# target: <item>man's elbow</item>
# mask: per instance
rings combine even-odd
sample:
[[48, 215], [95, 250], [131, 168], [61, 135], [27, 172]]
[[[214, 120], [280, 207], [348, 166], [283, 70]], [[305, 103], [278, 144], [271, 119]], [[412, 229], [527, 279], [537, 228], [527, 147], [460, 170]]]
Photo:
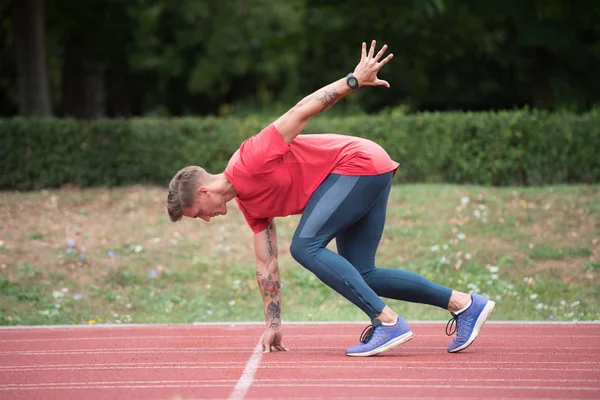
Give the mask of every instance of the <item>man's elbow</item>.
[[305, 122], [310, 118], [310, 114], [305, 100], [301, 100], [300, 102], [295, 105], [286, 113], [288, 118], [287, 119], [297, 124]]

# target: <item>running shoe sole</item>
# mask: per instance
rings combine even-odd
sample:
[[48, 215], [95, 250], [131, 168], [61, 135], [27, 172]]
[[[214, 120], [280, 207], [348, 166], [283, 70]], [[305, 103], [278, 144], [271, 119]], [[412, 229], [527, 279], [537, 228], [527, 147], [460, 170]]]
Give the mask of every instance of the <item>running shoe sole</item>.
[[375, 349], [371, 350], [367, 352], [359, 353], [347, 353], [347, 356], [362, 357], [372, 356], [383, 352], [391, 349], [397, 346], [407, 342], [413, 338], [414, 334], [410, 331], [397, 337]]
[[465, 349], [469, 347], [474, 341], [478, 335], [483, 325], [486, 321], [493, 310], [495, 306], [495, 301], [489, 301], [488, 302], [480, 314], [476, 322], [473, 330], [467, 342], [464, 344], [454, 349], [447, 351], [450, 353], [455, 353]]

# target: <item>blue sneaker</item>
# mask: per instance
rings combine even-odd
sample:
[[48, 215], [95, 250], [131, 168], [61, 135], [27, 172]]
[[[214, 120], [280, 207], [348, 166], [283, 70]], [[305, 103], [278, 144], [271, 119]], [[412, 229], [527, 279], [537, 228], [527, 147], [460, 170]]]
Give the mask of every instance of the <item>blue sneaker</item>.
[[489, 300], [483, 296], [476, 294], [471, 294], [472, 302], [468, 309], [458, 315], [451, 313], [453, 317], [448, 323], [446, 327], [446, 335], [451, 336], [458, 331], [456, 338], [451, 343], [446, 350], [450, 353], [454, 353], [465, 349], [471, 345], [476, 338], [483, 325], [494, 308], [495, 302]]
[[398, 316], [398, 320], [395, 325], [389, 326], [382, 325], [381, 321], [377, 319], [372, 319], [372, 325], [367, 327], [360, 336], [361, 343], [351, 348], [347, 349], [346, 354], [349, 356], [363, 356], [363, 357], [375, 355], [390, 349], [408, 341], [414, 337], [414, 336], [404, 318]]

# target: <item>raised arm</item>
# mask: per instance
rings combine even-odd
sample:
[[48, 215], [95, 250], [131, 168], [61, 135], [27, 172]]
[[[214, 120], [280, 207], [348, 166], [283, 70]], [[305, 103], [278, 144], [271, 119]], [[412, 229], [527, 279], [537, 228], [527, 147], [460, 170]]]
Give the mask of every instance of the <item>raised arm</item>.
[[281, 318], [282, 296], [281, 280], [280, 278], [277, 253], [278, 252], [275, 222], [272, 222], [265, 230], [255, 235], [256, 269], [256, 278], [263, 301], [264, 307], [264, 313], [266, 321], [266, 327], [261, 340], [263, 347], [263, 352], [270, 352], [271, 350], [284, 351], [288, 350], [282, 343]]
[[[288, 145], [301, 133], [309, 119], [318, 114], [327, 110], [343, 97], [354, 90], [348, 85], [346, 76], [318, 90], [312, 94], [304, 98], [288, 111], [275, 121], [274, 125]], [[377, 41], [373, 40], [368, 53], [366, 51], [366, 42], [362, 44], [361, 58], [353, 73], [358, 81], [358, 87], [371, 86], [383, 86], [390, 87], [388, 82], [377, 78], [377, 74], [380, 69], [391, 60], [394, 54], [390, 54], [386, 57], [382, 59], [387, 47], [385, 44], [375, 56], [374, 54]]]

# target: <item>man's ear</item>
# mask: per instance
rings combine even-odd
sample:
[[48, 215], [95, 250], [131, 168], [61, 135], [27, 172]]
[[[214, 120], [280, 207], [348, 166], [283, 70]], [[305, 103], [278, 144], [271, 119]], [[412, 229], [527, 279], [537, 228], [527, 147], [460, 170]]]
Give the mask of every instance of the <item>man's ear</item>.
[[201, 186], [197, 189], [197, 194], [200, 196], [208, 196], [210, 194], [210, 190], [208, 188]]

